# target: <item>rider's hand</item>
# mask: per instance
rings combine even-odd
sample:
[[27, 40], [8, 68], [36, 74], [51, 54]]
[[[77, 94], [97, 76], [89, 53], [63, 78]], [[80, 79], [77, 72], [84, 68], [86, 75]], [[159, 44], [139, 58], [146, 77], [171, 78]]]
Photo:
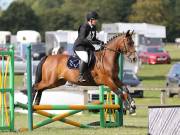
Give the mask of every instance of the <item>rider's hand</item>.
[[104, 42], [102, 40], [100, 44], [103, 45], [104, 45]]

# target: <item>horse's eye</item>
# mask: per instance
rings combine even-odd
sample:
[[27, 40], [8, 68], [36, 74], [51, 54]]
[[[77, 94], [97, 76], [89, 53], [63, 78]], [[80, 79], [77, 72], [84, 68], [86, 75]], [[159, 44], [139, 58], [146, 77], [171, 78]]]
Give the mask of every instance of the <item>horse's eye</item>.
[[130, 45], [132, 44], [132, 43], [129, 39], [127, 43]]
[[129, 39], [128, 43], [131, 47], [132, 46], [134, 45], [134, 41], [130, 40]]

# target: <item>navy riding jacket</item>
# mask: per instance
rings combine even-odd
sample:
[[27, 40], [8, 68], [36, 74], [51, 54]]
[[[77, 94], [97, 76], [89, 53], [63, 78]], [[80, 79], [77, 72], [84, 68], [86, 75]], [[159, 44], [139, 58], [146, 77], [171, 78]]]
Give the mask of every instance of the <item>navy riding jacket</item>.
[[96, 28], [95, 26], [91, 26], [87, 23], [86, 23], [82, 25], [81, 25], [78, 30], [78, 36], [76, 40], [75, 41], [74, 46], [74, 50], [80, 51], [85, 50], [85, 51], [92, 50], [94, 51], [95, 49], [93, 45], [91, 44], [97, 44], [101, 42], [101, 41], [96, 38]]

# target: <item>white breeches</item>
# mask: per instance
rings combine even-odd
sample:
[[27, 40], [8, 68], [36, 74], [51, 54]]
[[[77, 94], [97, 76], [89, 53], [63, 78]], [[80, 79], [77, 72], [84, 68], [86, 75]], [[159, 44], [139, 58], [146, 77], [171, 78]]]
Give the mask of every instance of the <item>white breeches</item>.
[[76, 53], [80, 58], [82, 60], [86, 63], [88, 63], [88, 53], [85, 51], [75, 51]]

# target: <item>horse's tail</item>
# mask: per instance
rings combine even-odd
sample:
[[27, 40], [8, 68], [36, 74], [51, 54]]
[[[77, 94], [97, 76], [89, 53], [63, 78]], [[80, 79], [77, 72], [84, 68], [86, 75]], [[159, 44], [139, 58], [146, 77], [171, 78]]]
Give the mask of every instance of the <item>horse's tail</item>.
[[40, 61], [38, 65], [37, 66], [35, 74], [35, 84], [40, 82], [42, 79], [42, 66], [47, 58], [49, 56], [44, 56]]

